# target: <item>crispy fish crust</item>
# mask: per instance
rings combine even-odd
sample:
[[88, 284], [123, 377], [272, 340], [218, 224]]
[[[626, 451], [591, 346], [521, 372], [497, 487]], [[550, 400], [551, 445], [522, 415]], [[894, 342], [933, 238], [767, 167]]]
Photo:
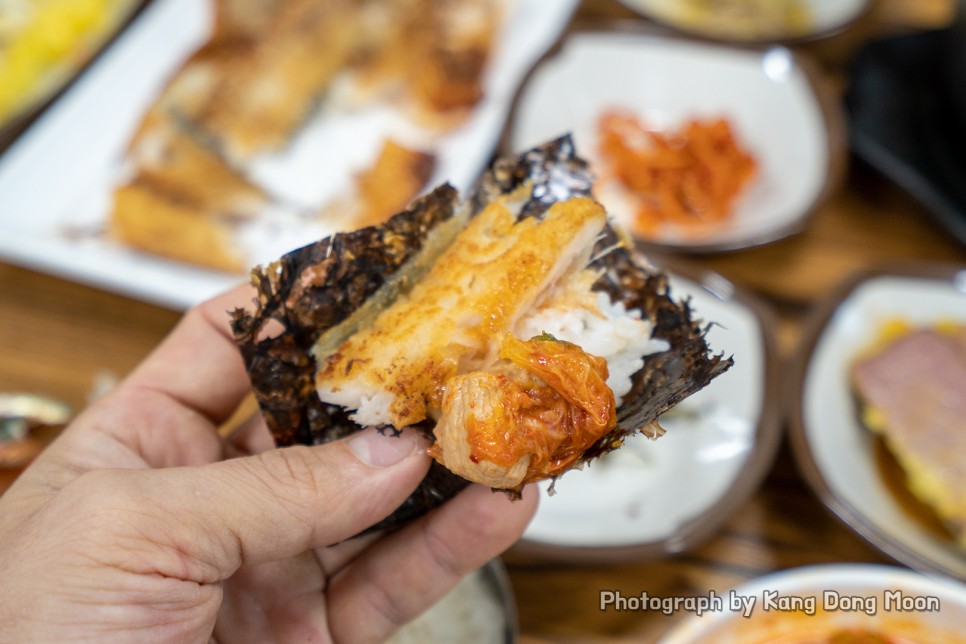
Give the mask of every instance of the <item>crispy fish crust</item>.
[[[436, 189], [382, 225], [330, 237], [290, 253], [269, 266], [255, 268], [251, 277], [258, 294], [254, 312], [238, 309], [232, 312], [232, 327], [268, 425], [279, 445], [326, 443], [360, 430], [342, 407], [321, 403], [315, 390], [316, 363], [312, 350], [326, 333], [345, 338], [368, 320], [367, 309], [382, 309], [411, 287], [445, 245], [454, 228], [501, 196], [524, 190], [528, 195], [519, 217], [540, 217], [554, 203], [591, 193], [592, 176], [585, 162], [576, 155], [571, 138], [562, 137], [514, 158], [500, 160], [480, 179], [466, 202], [461, 204], [455, 190], [448, 185]], [[694, 319], [688, 303], [671, 300], [666, 275], [655, 270], [618, 232], [608, 226], [596, 245], [592, 266], [602, 272], [594, 287], [629, 308], [638, 308], [654, 324], [654, 337], [668, 341], [669, 350], [649, 356], [643, 368], [632, 377], [633, 385], [617, 412], [617, 427], [595, 443], [578, 463], [586, 462], [620, 446], [626, 437], [639, 431], [654, 437], [662, 432], [656, 423], [660, 415], [731, 367], [732, 359], [712, 354], [705, 340], [707, 326]], [[468, 483], [434, 462], [426, 479], [404, 505], [373, 529], [392, 528], [422, 514], [453, 496]], [[431, 438], [431, 421], [424, 421], [422, 429]]]

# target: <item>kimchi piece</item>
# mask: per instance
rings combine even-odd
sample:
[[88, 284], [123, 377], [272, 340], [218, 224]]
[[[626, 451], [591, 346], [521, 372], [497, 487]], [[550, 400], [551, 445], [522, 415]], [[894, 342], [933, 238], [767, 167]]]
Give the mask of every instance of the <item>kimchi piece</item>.
[[587, 449], [616, 425], [616, 406], [614, 394], [607, 384], [607, 360], [587, 353], [579, 346], [545, 334], [524, 341], [507, 334], [501, 344], [500, 361], [490, 369], [458, 376], [449, 382], [442, 406], [442, 415], [435, 429], [437, 441], [430, 450], [431, 455], [457, 474], [492, 486], [511, 487], [559, 475], [575, 464]]
[[652, 129], [632, 114], [616, 110], [603, 113], [598, 122], [599, 148], [603, 163], [603, 182], [615, 182], [621, 190], [632, 198], [636, 209], [631, 225], [633, 231], [644, 237], [654, 236], [666, 226], [692, 233], [715, 228], [732, 216], [736, 200], [757, 174], [758, 162], [737, 139], [733, 128], [727, 119], [690, 120], [677, 131], [663, 132]]

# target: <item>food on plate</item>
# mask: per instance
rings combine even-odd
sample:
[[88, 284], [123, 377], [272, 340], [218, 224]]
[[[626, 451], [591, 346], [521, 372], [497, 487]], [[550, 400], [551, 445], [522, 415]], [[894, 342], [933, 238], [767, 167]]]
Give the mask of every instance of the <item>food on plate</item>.
[[270, 203], [269, 197], [242, 174], [226, 164], [210, 149], [178, 127], [167, 112], [156, 109], [150, 112], [133, 138], [128, 151], [128, 161], [137, 171], [132, 181], [139, 181], [152, 186], [159, 193], [174, 201], [193, 204], [204, 210], [236, 216], [253, 217]]
[[408, 105], [408, 111], [418, 123], [441, 127], [458, 123], [483, 96], [482, 82], [493, 44], [504, 10], [505, 0], [398, 0], [395, 12], [388, 14], [379, 8], [379, 3], [370, 3], [365, 24], [369, 25], [362, 35], [362, 42], [358, 49], [358, 74], [362, 93], [401, 94]]
[[966, 548], [966, 418], [966, 325], [952, 323], [931, 327], [916, 327], [895, 321], [888, 326], [880, 342], [855, 362], [851, 371], [852, 384], [861, 406], [861, 418], [867, 427], [882, 436], [886, 445], [905, 473], [907, 485], [911, 492], [934, 511], [956, 537], [961, 547]]
[[482, 98], [481, 82], [499, 17], [495, 0], [286, 0], [277, 4], [246, 0], [220, 0], [214, 36], [179, 72], [164, 105], [190, 128], [197, 130], [233, 162], [242, 163], [256, 154], [281, 149], [300, 128], [320, 98], [341, 74], [352, 71], [373, 95], [399, 94], [444, 121], [452, 110], [468, 110]]
[[[123, 173], [115, 191], [108, 228], [115, 239], [140, 250], [225, 271], [239, 272], [256, 261], [250, 255], [264, 233], [275, 247], [295, 239], [304, 244], [306, 230], [342, 230], [378, 222], [401, 209], [424, 188], [434, 167], [435, 152], [387, 139], [356, 179], [352, 207], [343, 212], [330, 196], [324, 204], [291, 203], [258, 180], [254, 168], [258, 159], [276, 154], [291, 144], [326, 94], [351, 97], [349, 107], [380, 100], [407, 106], [401, 109], [438, 132], [458, 124], [482, 97], [482, 78], [500, 16], [499, 0], [282, 0], [214, 0], [215, 18], [211, 37], [171, 76], [131, 139]], [[346, 83], [356, 85], [356, 92], [344, 91]]]
[[830, 633], [827, 640], [828, 644], [902, 644], [903, 640], [889, 635], [879, 631], [862, 628], [843, 628]]
[[129, 162], [136, 168], [131, 178], [115, 189], [108, 229], [113, 237], [129, 246], [175, 259], [225, 271], [242, 272], [249, 261], [236, 239], [239, 224], [257, 218], [271, 203], [270, 198], [258, 187], [227, 165], [210, 150], [172, 124], [169, 116], [161, 110], [153, 109], [143, 123], [129, 150]]
[[382, 224], [324, 238], [251, 273], [258, 295], [255, 311], [234, 310], [232, 327], [267, 422], [279, 445], [326, 443], [368, 426], [397, 430], [410, 426], [428, 435], [435, 462], [421, 488], [381, 527], [397, 524], [446, 500], [471, 480], [516, 495], [525, 483], [558, 476], [620, 446], [626, 436], [639, 432], [655, 438], [664, 432], [656, 422], [661, 414], [729, 368], [732, 359], [710, 353], [703, 326], [694, 319], [687, 303], [671, 299], [666, 276], [655, 269], [609, 224], [605, 211], [591, 196], [591, 174], [566, 137], [493, 165], [464, 201], [447, 185], [437, 188]]
[[315, 102], [337, 74], [345, 68], [351, 58], [356, 29], [355, 22], [356, 8], [353, 0], [287, 0], [278, 4], [258, 32], [229, 30], [230, 38], [218, 33], [206, 49], [220, 52], [213, 68], [208, 57], [196, 57], [182, 72], [178, 80], [180, 86], [166, 106], [190, 127], [196, 128], [229, 159], [239, 163], [262, 152], [276, 150], [284, 146], [307, 117]]
[[675, 8], [671, 18], [679, 24], [708, 35], [737, 40], [751, 40], [803, 36], [811, 30], [814, 20], [808, 3], [804, 0], [677, 0], [668, 5]]
[[117, 27], [134, 5], [133, 0], [0, 0], [0, 124], [6, 122], [55, 89], [92, 57], [96, 50]]
[[907, 640], [894, 638], [880, 632], [862, 628], [848, 628], [818, 627], [816, 628], [805, 628], [800, 632], [784, 634], [766, 639], [761, 641], [761, 644], [905, 644]]
[[129, 158], [138, 168], [137, 173], [115, 190], [109, 225], [111, 235], [131, 247], [178, 260], [223, 271], [240, 273], [253, 263], [250, 250], [252, 237], [258, 237], [255, 243], [266, 243], [273, 235], [278, 236], [284, 226], [310, 229], [325, 220], [327, 229], [352, 229], [381, 222], [407, 205], [427, 182], [435, 164], [434, 156], [387, 140], [372, 167], [364, 169], [356, 178], [352, 198], [335, 199], [316, 214], [301, 215], [278, 207], [264, 191], [220, 160], [212, 151], [176, 130], [164, 132], [164, 120], [159, 124], [144, 127], [132, 144]]
[[784, 634], [758, 641], [762, 644], [915, 644], [914, 640], [909, 639], [904, 635], [892, 635], [878, 629], [874, 630], [865, 628], [844, 628], [831, 626], [827, 627], [820, 626], [811, 628], [805, 627], [799, 632]]
[[732, 126], [726, 118], [692, 119], [672, 133], [651, 129], [634, 114], [616, 109], [603, 112], [598, 121], [599, 152], [601, 159], [601, 190], [617, 189], [632, 200], [635, 212], [630, 224], [632, 230], [643, 237], [653, 237], [667, 227], [696, 234], [715, 230], [733, 214], [736, 201], [757, 174], [757, 161], [738, 139]]
[[174, 197], [158, 191], [149, 183], [136, 180], [116, 189], [114, 208], [110, 225], [110, 233], [131, 247], [222, 271], [239, 272], [243, 265], [244, 257], [234, 244], [234, 224], [228, 217], [212, 216], [190, 203], [181, 203]]
[[383, 143], [375, 162], [354, 177], [354, 185], [350, 195], [339, 198], [324, 207], [322, 217], [331, 212], [331, 216], [349, 220], [351, 229], [382, 223], [392, 215], [402, 210], [427, 183], [432, 175], [436, 164], [435, 155], [425, 151], [406, 146], [392, 139], [387, 139]]

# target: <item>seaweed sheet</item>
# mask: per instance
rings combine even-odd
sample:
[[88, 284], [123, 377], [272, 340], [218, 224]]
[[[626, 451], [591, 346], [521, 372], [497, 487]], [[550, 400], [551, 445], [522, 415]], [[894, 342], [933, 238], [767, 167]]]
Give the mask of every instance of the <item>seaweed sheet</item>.
[[[320, 402], [314, 390], [316, 366], [311, 350], [321, 334], [341, 324], [376, 294], [387, 302], [408, 290], [417, 277], [407, 270], [426, 250], [428, 235], [454, 217], [476, 213], [495, 198], [522, 189], [530, 193], [519, 217], [540, 217], [555, 202], [591, 193], [592, 175], [586, 163], [576, 155], [571, 138], [566, 135], [514, 158], [498, 160], [481, 178], [464, 204], [451, 186], [441, 186], [383, 224], [333, 236], [289, 253], [271, 265], [253, 269], [252, 280], [258, 294], [254, 312], [239, 309], [232, 312], [232, 328], [246, 364], [258, 402], [278, 445], [321, 444], [361, 430], [341, 407]], [[653, 336], [667, 341], [669, 350], [650, 356], [633, 378], [633, 387], [618, 410], [618, 426], [587, 450], [581, 464], [619, 447], [628, 435], [641, 431], [654, 437], [663, 431], [655, 424], [660, 415], [728, 369], [732, 359], [712, 354], [705, 340], [707, 326], [693, 318], [688, 302], [671, 299], [666, 275], [654, 269], [619, 232], [608, 226], [596, 246], [593, 264], [603, 273], [595, 288], [644, 313], [654, 324]], [[371, 529], [391, 529], [433, 509], [469, 484], [435, 462], [419, 488], [397, 511]], [[426, 420], [420, 429], [431, 436], [432, 423]]]

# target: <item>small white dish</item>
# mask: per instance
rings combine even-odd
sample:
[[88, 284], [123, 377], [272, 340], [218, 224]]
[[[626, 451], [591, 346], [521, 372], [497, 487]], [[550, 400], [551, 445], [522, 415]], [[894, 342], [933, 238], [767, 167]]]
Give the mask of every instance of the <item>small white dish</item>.
[[[881, 640], [901, 644], [966, 644], [962, 628], [966, 620], [966, 586], [953, 580], [926, 576], [904, 568], [867, 564], [835, 564], [793, 568], [761, 577], [718, 595], [721, 600], [720, 609], [686, 617], [660, 640], [658, 644], [805, 644], [834, 641], [828, 638], [834, 633], [845, 631], [875, 633], [888, 638]], [[863, 639], [857, 634], [854, 640], [844, 638], [840, 641], [872, 642], [880, 639]]]
[[642, 15], [684, 32], [721, 40], [748, 42], [773, 42], [819, 38], [841, 31], [865, 13], [872, 4], [871, 0], [786, 0], [785, 6], [773, 0], [751, 0], [716, 3], [705, 0], [619, 0], [626, 6]]
[[[0, 259], [178, 309], [185, 309], [244, 280], [245, 276], [222, 273], [136, 251], [116, 243], [103, 234], [113, 188], [123, 174], [127, 142], [166, 81], [195, 49], [207, 40], [213, 19], [211, 2], [195, 0], [155, 0], [77, 82], [0, 157]], [[558, 39], [578, 0], [514, 0], [506, 4], [506, 12], [483, 83], [484, 97], [461, 126], [442, 135], [425, 131], [392, 106], [381, 103], [354, 112], [321, 109], [284, 151], [252, 164], [256, 183], [291, 204], [321, 206], [351, 183], [354, 173], [375, 157], [384, 136], [396, 136], [432, 148], [438, 163], [430, 187], [447, 181], [463, 191], [473, 183], [489, 161], [519, 82], [531, 66]], [[264, 235], [255, 240], [253, 263], [270, 262], [286, 251], [321, 238], [317, 226], [303, 226], [277, 235], [284, 247]]]
[[736, 365], [702, 390], [685, 400], [660, 420], [668, 433], [653, 442], [640, 436], [631, 437], [621, 448], [556, 480], [554, 496], [542, 494], [538, 511], [514, 553], [533, 559], [568, 561], [613, 561], [642, 560], [687, 550], [711, 536], [755, 490], [771, 463], [780, 437], [776, 359], [769, 311], [719, 275], [694, 271], [679, 265], [671, 271], [671, 293], [674, 298], [689, 298], [697, 319], [714, 322], [706, 336], [713, 351], [733, 356]]
[[859, 275], [846, 283], [816, 311], [799, 352], [792, 389], [791, 441], [802, 474], [827, 506], [849, 526], [889, 556], [920, 571], [944, 574], [966, 580], [966, 554], [948, 537], [930, 528], [897, 497], [877, 456], [875, 437], [860, 422], [858, 409], [849, 385], [849, 370], [858, 353], [868, 346], [885, 323], [899, 318], [919, 327], [956, 319], [966, 323], [966, 267], [913, 266], [905, 270], [896, 269]]
[[501, 560], [497, 558], [465, 577], [448, 593], [433, 606], [387, 640], [387, 644], [421, 644], [427, 642], [473, 642], [479, 644], [515, 644], [519, 639], [519, 628], [516, 602], [506, 568]]
[[[618, 30], [618, 25], [607, 30], [576, 33], [564, 40], [558, 51], [535, 68], [516, 100], [505, 143], [516, 153], [570, 131], [579, 149], [595, 169], [601, 167], [597, 130], [600, 114], [614, 108], [630, 112], [658, 130], [676, 130], [690, 119], [727, 118], [737, 138], [758, 162], [757, 175], [740, 194], [728, 219], [712, 230], [699, 232], [668, 228], [641, 240], [648, 244], [689, 251], [715, 251], [735, 249], [765, 243], [800, 231], [809, 215], [839, 181], [845, 149], [841, 110], [820, 87], [801, 59], [783, 47], [756, 51]], [[626, 227], [633, 210], [619, 194], [597, 195]]]

